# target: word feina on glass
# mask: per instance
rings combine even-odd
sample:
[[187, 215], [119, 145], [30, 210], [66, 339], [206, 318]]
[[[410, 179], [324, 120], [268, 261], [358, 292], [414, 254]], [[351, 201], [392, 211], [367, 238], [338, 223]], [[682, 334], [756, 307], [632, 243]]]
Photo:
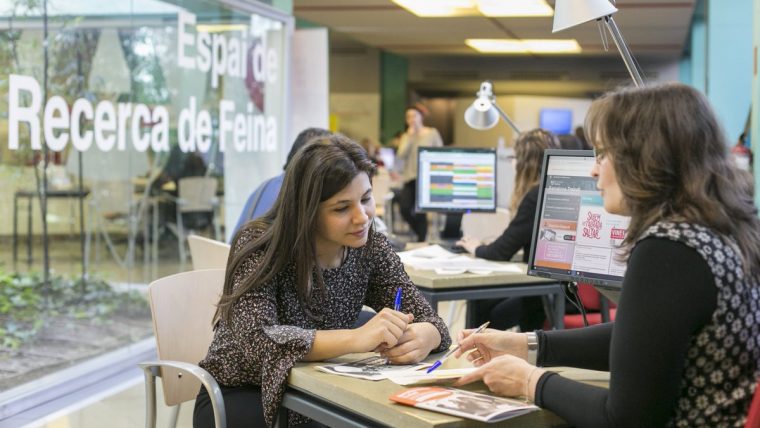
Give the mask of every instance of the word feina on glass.
[[[70, 140], [75, 150], [88, 151], [94, 144], [100, 151], [125, 150], [129, 141], [136, 151], [145, 151], [149, 148], [156, 152], [169, 151], [169, 111], [165, 106], [136, 103], [114, 103], [106, 99], [95, 103], [86, 98], [78, 98], [70, 105], [62, 96], [54, 95], [43, 106], [41, 86], [35, 77], [11, 74], [9, 78], [8, 145], [9, 150], [19, 150], [20, 129], [28, 129], [31, 149], [41, 150], [40, 131], [44, 132], [45, 143], [51, 151], [63, 151]], [[181, 11], [178, 15], [178, 66], [186, 70], [212, 74], [212, 86], [216, 88], [221, 76], [234, 77], [249, 80], [256, 90], [255, 104], [258, 111], [263, 111], [263, 86], [277, 82], [279, 58], [277, 50], [267, 47], [266, 34], [273, 25], [255, 15], [251, 17], [249, 31], [239, 31], [236, 35], [210, 34], [197, 29], [195, 39], [186, 27], [196, 23], [195, 15]], [[212, 138], [218, 138], [219, 150], [225, 152], [229, 141], [236, 152], [274, 152], [277, 148], [278, 123], [275, 116], [255, 113], [254, 103], [246, 102], [245, 113], [237, 112], [235, 101], [224, 99], [219, 100], [218, 134], [213, 133], [210, 111], [198, 108], [196, 96], [189, 96], [188, 106], [180, 111], [177, 123], [180, 150], [206, 152], [211, 148]], [[195, 46], [195, 58], [188, 55]], [[253, 46], [246, 50], [249, 43]]]

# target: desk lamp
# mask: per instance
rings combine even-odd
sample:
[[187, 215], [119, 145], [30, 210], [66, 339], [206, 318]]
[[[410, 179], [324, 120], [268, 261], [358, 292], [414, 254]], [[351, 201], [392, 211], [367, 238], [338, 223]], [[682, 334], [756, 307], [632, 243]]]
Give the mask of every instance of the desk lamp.
[[493, 94], [492, 84], [489, 80], [481, 83], [480, 89], [477, 93], [477, 98], [470, 107], [468, 107], [464, 114], [465, 122], [472, 128], [480, 130], [484, 130], [492, 128], [497, 124], [499, 116], [518, 134], [521, 132], [501, 108], [497, 105], [495, 97]]
[[[641, 86], [643, 82], [640, 71], [625, 42], [612, 16], [618, 9], [611, 4], [609, 0], [556, 0], [553, 27], [553, 33], [561, 31], [592, 20], [596, 20], [601, 24], [605, 25], [611, 35], [628, 71], [636, 86]], [[604, 46], [606, 47], [606, 39], [600, 26], [600, 32], [602, 36]]]

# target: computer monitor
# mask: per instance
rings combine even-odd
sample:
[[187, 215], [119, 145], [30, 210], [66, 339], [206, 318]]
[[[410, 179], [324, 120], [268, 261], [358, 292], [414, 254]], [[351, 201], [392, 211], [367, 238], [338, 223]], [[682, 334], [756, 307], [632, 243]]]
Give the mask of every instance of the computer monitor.
[[539, 202], [533, 227], [533, 235], [528, 268], [528, 275], [545, 277], [563, 281], [572, 281], [590, 283], [612, 300], [617, 301], [627, 263], [620, 260], [620, 246], [627, 233], [629, 218], [608, 213], [604, 208], [600, 191], [596, 187], [596, 180], [589, 175], [595, 161], [592, 150], [545, 150], [539, 194]]
[[539, 113], [539, 127], [543, 129], [548, 130], [558, 135], [570, 134], [572, 127], [572, 110], [568, 109], [554, 108], [542, 108]]
[[454, 213], [477, 212], [495, 212], [497, 192], [496, 170], [497, 160], [496, 150], [487, 148], [459, 148], [419, 147], [418, 152], [418, 170], [416, 204], [416, 212], [437, 212]]

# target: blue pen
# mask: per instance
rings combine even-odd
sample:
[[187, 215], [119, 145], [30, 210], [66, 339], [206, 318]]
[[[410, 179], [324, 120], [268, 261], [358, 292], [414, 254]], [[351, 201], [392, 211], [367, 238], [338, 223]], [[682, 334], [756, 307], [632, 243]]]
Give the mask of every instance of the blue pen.
[[[458, 344], [457, 346], [449, 350], [443, 357], [438, 360], [426, 371], [427, 375], [442, 365], [442, 363], [461, 347], [461, 344]], [[477, 334], [482, 332], [490, 324], [490, 320], [479, 327], [473, 334]]]
[[394, 306], [394, 310], [396, 311], [400, 311], [401, 309], [402, 289], [400, 286], [397, 290], [395, 297]]

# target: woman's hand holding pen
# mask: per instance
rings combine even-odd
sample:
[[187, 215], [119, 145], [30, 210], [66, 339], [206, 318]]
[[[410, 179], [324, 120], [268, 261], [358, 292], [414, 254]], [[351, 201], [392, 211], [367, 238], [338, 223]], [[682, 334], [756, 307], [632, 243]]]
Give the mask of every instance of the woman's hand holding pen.
[[353, 330], [354, 336], [352, 342], [356, 345], [352, 352], [370, 352], [379, 349], [391, 348], [397, 345], [400, 339], [414, 318], [412, 314], [407, 314], [387, 308], [384, 308], [365, 324], [362, 326]]
[[458, 341], [460, 347], [454, 354], [455, 358], [460, 358], [463, 354], [472, 349], [473, 351], [467, 355], [467, 360], [472, 361], [475, 366], [481, 366], [502, 355], [510, 354], [525, 360], [527, 359], [528, 347], [527, 338], [525, 334], [508, 332], [492, 329], [487, 329], [483, 333], [473, 334], [476, 329], [470, 329], [459, 332]]
[[381, 352], [381, 355], [387, 358], [390, 363], [399, 364], [409, 364], [421, 361], [434, 349], [440, 344], [441, 339], [440, 332], [433, 324], [426, 322], [421, 323], [409, 324], [407, 328], [399, 339], [396, 345]]

